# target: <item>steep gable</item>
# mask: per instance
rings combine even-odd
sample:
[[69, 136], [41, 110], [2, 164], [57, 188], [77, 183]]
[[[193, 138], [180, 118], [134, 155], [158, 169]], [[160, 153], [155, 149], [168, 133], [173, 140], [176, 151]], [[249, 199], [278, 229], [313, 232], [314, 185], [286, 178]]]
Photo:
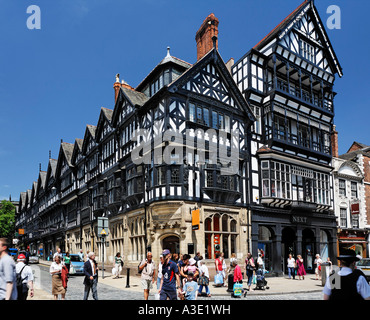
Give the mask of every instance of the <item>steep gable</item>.
[[216, 49], [212, 49], [201, 59], [176, 80], [170, 84], [168, 90], [171, 92], [175, 92], [179, 90], [190, 92], [213, 99], [219, 102], [226, 104], [231, 107], [246, 113], [250, 121], [254, 121], [255, 119], [247, 102], [242, 95], [236, 85], [221, 57]]
[[[313, 1], [305, 1], [299, 6], [253, 48], [267, 55], [276, 50], [277, 53], [281, 54], [288, 59], [291, 52], [299, 58], [294, 60], [294, 62], [305, 67], [307, 64], [312, 65], [311, 69], [315, 67], [322, 70], [320, 76], [323, 71], [333, 76], [336, 72], [341, 78], [342, 74], [342, 69], [326, 32], [323, 24], [314, 5]], [[320, 71], [314, 72], [319, 74]]]

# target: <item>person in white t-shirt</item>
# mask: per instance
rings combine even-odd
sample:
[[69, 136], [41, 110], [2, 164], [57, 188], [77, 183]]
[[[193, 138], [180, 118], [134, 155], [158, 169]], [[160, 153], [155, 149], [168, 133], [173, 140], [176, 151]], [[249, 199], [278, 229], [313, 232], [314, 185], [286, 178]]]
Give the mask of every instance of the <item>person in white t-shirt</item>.
[[287, 259], [288, 275], [289, 279], [293, 278], [294, 280], [295, 278], [295, 267], [296, 263], [295, 260], [292, 256], [292, 254], [289, 254], [289, 258]]

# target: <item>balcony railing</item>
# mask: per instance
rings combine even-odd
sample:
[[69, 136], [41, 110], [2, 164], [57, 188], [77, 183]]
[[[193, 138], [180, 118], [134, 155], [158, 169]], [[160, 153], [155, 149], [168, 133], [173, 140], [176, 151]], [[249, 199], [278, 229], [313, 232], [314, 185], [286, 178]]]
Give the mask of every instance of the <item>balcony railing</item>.
[[274, 81], [272, 80], [267, 83], [267, 90], [268, 92], [275, 89], [284, 92], [301, 100], [312, 105], [330, 112], [333, 112], [333, 105], [331, 100], [325, 98], [321, 98], [317, 95], [311, 93], [297, 86], [293, 83], [289, 83], [285, 80], [278, 78], [276, 84], [276, 88], [274, 88]]
[[281, 130], [274, 129], [269, 126], [265, 126], [265, 135], [267, 140], [274, 139], [280, 140], [306, 149], [325, 154], [330, 155], [331, 151], [330, 146], [326, 146], [322, 143], [311, 141], [313, 140], [307, 137], [303, 137], [298, 134], [294, 134]]

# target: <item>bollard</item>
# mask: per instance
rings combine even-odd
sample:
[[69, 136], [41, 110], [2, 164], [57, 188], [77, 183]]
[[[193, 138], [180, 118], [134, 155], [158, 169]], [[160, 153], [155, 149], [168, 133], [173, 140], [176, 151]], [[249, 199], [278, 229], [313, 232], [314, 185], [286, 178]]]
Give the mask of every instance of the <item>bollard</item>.
[[129, 282], [130, 274], [130, 268], [127, 268], [127, 275], [126, 288], [130, 288]]

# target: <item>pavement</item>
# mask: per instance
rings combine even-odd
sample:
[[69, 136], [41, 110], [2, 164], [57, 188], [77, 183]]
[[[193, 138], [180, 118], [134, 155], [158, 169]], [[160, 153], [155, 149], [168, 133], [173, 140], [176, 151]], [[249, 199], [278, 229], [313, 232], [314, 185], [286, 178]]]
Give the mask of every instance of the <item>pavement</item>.
[[[266, 277], [267, 285], [270, 289], [260, 290], [254, 290], [255, 285], [252, 285], [250, 291], [248, 292], [248, 296], [255, 295], [275, 295], [294, 294], [318, 292], [322, 292], [323, 288], [321, 280], [315, 280], [315, 275], [311, 274], [307, 274], [304, 280], [299, 280], [297, 276], [295, 280], [283, 276], [281, 277]], [[127, 271], [125, 268], [121, 273], [121, 277], [116, 280], [109, 270], [104, 270], [104, 278], [101, 269], [99, 272], [99, 283], [113, 287], [127, 293], [132, 292], [138, 292], [143, 293], [140, 281], [140, 276], [137, 274], [132, 275], [133, 269], [130, 270], [131, 276], [127, 279]], [[210, 289], [212, 297], [230, 296], [230, 292], [227, 292], [227, 287], [219, 287], [215, 286], [213, 281], [210, 281]], [[35, 285], [35, 291], [34, 300], [52, 300], [54, 297], [50, 293]], [[41, 260], [39, 264], [48, 266], [52, 263], [48, 261]], [[247, 279], [243, 279], [243, 287], [247, 288]], [[152, 289], [156, 288], [156, 283]]]

